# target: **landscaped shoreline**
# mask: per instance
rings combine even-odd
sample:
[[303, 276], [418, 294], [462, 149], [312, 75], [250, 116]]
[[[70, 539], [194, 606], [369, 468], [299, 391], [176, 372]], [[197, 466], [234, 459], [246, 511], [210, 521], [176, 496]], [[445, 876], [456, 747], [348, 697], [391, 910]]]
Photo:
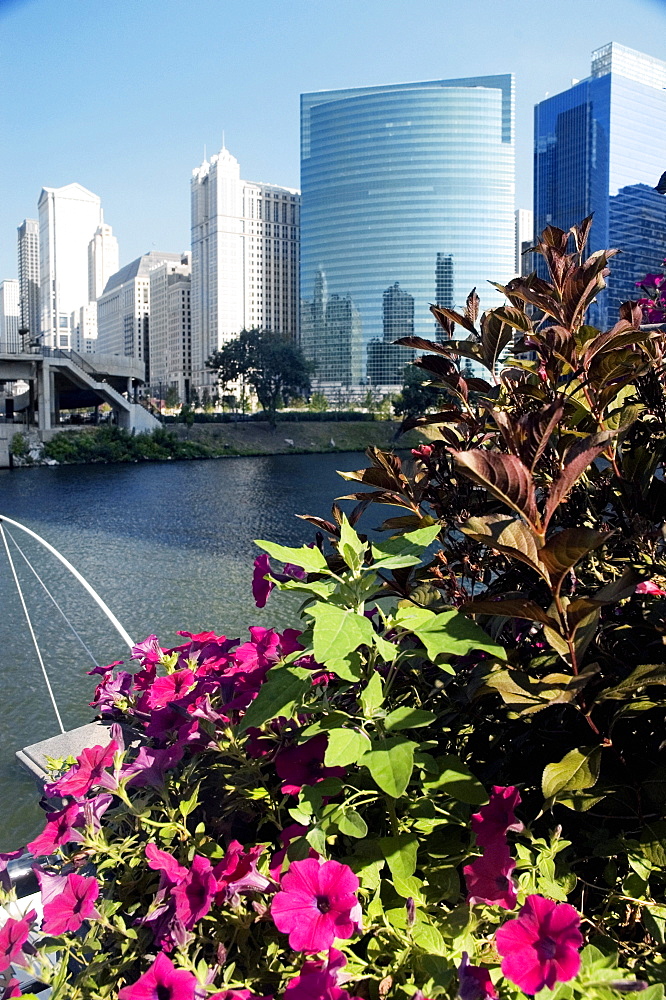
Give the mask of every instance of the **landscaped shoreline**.
[[232, 423], [197, 423], [190, 427], [183, 424], [172, 424], [151, 434], [132, 435], [115, 427], [104, 427], [64, 430], [39, 447], [24, 436], [14, 447], [14, 467], [19, 468], [58, 464], [78, 464], [182, 460], [286, 454], [319, 454], [333, 452], [361, 451], [370, 446], [386, 449], [409, 449], [425, 440], [423, 433], [412, 431], [396, 439], [399, 421], [359, 421], [285, 422], [273, 429], [266, 423], [251, 421]]

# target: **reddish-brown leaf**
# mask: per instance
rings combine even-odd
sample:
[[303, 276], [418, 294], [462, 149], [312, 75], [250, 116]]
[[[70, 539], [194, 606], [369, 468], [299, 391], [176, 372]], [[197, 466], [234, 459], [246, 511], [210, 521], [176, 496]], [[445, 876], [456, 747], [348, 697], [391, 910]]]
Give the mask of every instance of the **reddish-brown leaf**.
[[539, 554], [540, 561], [547, 570], [553, 588], [558, 589], [567, 573], [587, 554], [606, 541], [610, 537], [609, 533], [604, 533], [588, 528], [566, 528], [550, 538], [544, 547], [540, 549]]
[[454, 452], [454, 457], [462, 472], [476, 483], [482, 486], [495, 496], [524, 517], [537, 533], [541, 533], [540, 521], [536, 503], [535, 490], [531, 472], [520, 459], [513, 455], [507, 455], [497, 452], [471, 450]]
[[444, 318], [451, 322], [460, 326], [473, 335], [478, 336], [478, 334], [473, 323], [465, 316], [452, 309], [445, 307], [431, 305], [430, 310], [441, 325], [445, 326], [441, 319]]
[[528, 565], [547, 580], [546, 570], [539, 561], [539, 540], [524, 522], [502, 515], [488, 515], [483, 517], [470, 517], [460, 529], [467, 535], [489, 547], [520, 560]]
[[466, 614], [480, 614], [518, 618], [542, 623], [554, 629], [558, 629], [558, 622], [533, 601], [526, 599], [498, 600], [497, 601], [480, 599], [471, 602], [463, 606], [460, 610]]
[[615, 435], [616, 431], [605, 431], [589, 436], [569, 449], [566, 456], [566, 464], [559, 476], [552, 484], [546, 506], [544, 517], [544, 529], [547, 525], [558, 505], [562, 503], [568, 493], [577, 480], [581, 477], [585, 470], [608, 445]]

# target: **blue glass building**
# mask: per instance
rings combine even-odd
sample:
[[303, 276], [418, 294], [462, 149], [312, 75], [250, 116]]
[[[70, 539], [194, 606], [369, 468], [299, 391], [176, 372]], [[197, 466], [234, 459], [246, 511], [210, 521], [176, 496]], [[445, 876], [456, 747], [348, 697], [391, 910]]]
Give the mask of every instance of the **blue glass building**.
[[395, 337], [414, 334], [431, 338], [434, 332], [430, 303], [462, 307], [469, 291], [476, 286], [486, 309], [502, 301], [487, 280], [505, 281], [514, 275], [514, 88], [512, 75], [494, 76], [330, 91], [301, 95], [301, 342], [306, 353], [316, 364], [315, 378], [323, 385], [400, 384], [403, 367], [388, 346]]
[[[593, 212], [594, 218], [589, 249], [593, 251], [613, 246], [623, 250], [642, 242], [642, 254], [662, 259], [666, 253], [666, 231], [646, 225], [639, 204], [651, 203], [653, 217], [660, 195], [654, 190], [666, 166], [666, 62], [612, 42], [592, 53], [591, 75], [564, 92], [540, 102], [535, 108], [534, 208], [535, 236], [550, 224], [566, 230]], [[608, 293], [602, 293], [591, 315], [592, 323], [602, 326], [614, 321], [613, 305], [635, 295], [635, 288], [630, 292], [627, 275], [614, 257]]]

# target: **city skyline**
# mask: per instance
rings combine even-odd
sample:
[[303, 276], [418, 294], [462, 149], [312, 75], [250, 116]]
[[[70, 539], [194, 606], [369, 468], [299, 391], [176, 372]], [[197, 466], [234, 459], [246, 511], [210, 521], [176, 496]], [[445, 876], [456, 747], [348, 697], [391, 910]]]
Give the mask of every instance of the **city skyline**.
[[[167, 246], [176, 253], [189, 247], [187, 180], [193, 162], [201, 162], [204, 145], [219, 150], [223, 130], [246, 175], [278, 185], [298, 188], [298, 97], [301, 92], [511, 72], [517, 75], [517, 207], [531, 207], [531, 114], [535, 102], [570, 85], [571, 76], [584, 66], [591, 50], [613, 40], [665, 59], [666, 7], [651, 0], [611, 1], [601, 10], [592, 3], [563, 2], [555, 15], [538, 11], [526, 0], [508, 0], [502, 19], [489, 1], [477, 0], [462, 12], [449, 2], [369, 3], [360, 10], [352, 3], [312, 5], [296, 1], [285, 14], [260, 1], [251, 41], [239, 27], [245, 16], [240, 3], [230, 0], [223, 11], [207, 0], [186, 9], [167, 1], [163, 21], [150, 17], [148, 7], [118, 0], [112, 11], [71, 0], [65, 6], [34, 0], [0, 5], [0, 51], [7, 76], [21, 82], [21, 102], [5, 102], [0, 114], [9, 155], [2, 160], [2, 186], [14, 196], [0, 204], [0, 279], [16, 277], [16, 229], [24, 218], [34, 218], [40, 187], [78, 183], [99, 193], [121, 247], [121, 265], [154, 247]], [[78, 57], [63, 69], [56, 56], [60, 43], [74, 34], [86, 41]], [[449, 29], [453, 16], [458, 38], [474, 29], [474, 45], [431, 45], [439, 30]], [[566, 57], [549, 58], [542, 39], [566, 37]], [[175, 84], [167, 93], [161, 85], [136, 89], [134, 80], [152, 74], [155, 82]], [[290, 59], [280, 37], [298, 49], [298, 58]], [[28, 45], [35, 72], [24, 72]], [[573, 36], [566, 21], [575, 16], [577, 30]], [[151, 45], [142, 44], [149, 24]]]

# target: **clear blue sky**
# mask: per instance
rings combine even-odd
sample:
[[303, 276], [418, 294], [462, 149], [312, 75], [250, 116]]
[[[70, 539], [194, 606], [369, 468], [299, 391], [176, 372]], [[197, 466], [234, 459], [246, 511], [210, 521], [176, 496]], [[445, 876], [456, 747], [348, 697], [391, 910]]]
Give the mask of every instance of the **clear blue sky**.
[[228, 148], [238, 157], [244, 178], [299, 186], [299, 93], [321, 89], [508, 72], [515, 72], [517, 88], [517, 205], [531, 207], [532, 109], [535, 102], [570, 85], [571, 78], [588, 76], [590, 51], [612, 40], [666, 59], [666, 0], [407, 0], [0, 0], [0, 279], [16, 276], [16, 226], [26, 217], [35, 217], [40, 187], [79, 182], [101, 196], [106, 218], [120, 241], [121, 265], [150, 249], [177, 251], [189, 246], [189, 181], [192, 168], [201, 162], [205, 144], [209, 154], [219, 148], [224, 129]]

